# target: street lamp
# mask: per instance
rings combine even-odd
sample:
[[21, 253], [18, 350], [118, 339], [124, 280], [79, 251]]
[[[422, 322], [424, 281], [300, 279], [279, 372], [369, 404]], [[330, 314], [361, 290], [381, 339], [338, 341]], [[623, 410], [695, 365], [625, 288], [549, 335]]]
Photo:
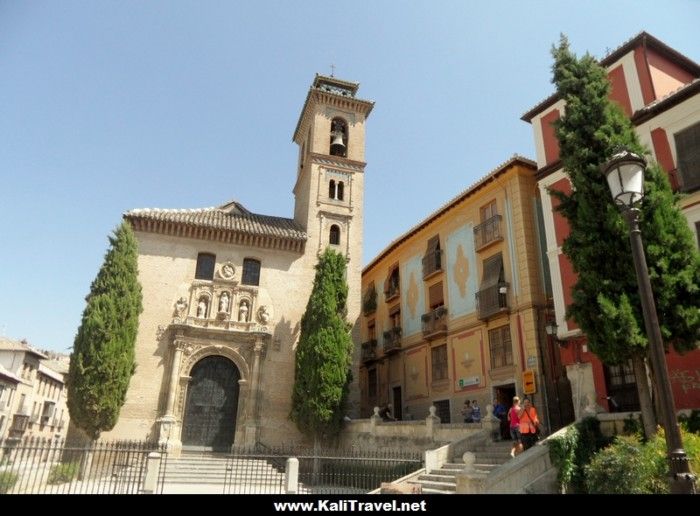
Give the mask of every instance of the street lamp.
[[646, 331], [650, 346], [650, 357], [656, 381], [663, 421], [671, 476], [670, 485], [672, 493], [689, 494], [695, 493], [695, 477], [690, 471], [688, 459], [682, 445], [682, 440], [676, 416], [676, 411], [670, 383], [659, 324], [645, 257], [639, 225], [639, 209], [635, 206], [644, 197], [644, 173], [646, 166], [644, 158], [628, 150], [621, 150], [612, 156], [610, 160], [600, 167], [606, 178], [614, 201], [621, 211], [630, 229], [630, 237], [633, 259], [636, 272]]

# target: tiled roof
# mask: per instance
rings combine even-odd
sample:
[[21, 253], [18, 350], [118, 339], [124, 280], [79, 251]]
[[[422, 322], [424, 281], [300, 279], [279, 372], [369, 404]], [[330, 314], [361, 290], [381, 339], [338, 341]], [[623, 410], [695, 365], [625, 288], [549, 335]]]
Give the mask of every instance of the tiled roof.
[[125, 213], [124, 217], [131, 220], [153, 221], [171, 223], [185, 226], [228, 231], [248, 235], [268, 237], [299, 241], [305, 241], [307, 236], [303, 229], [292, 219], [256, 214], [249, 211], [238, 202], [232, 201], [222, 206], [196, 209], [135, 209]]
[[17, 341], [4, 337], [0, 337], [0, 351], [13, 351], [30, 353], [38, 357], [43, 359], [48, 358], [44, 354], [28, 345], [25, 341]]
[[[609, 53], [603, 58], [599, 60], [600, 66], [607, 67], [611, 65], [639, 44], [645, 44], [651, 47], [665, 55], [675, 63], [694, 74], [696, 77], [700, 75], [700, 65], [694, 61], [666, 44], [645, 31], [642, 31], [637, 34]], [[555, 92], [549, 96], [521, 116], [521, 120], [529, 123], [534, 117], [545, 109], [559, 100], [559, 94]]]

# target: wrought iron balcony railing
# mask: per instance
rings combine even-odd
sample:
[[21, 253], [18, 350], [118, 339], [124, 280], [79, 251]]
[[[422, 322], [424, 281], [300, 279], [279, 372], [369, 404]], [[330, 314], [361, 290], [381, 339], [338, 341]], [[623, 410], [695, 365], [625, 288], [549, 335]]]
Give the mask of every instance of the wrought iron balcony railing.
[[447, 332], [447, 318], [448, 312], [447, 307], [443, 305], [421, 316], [423, 337], [431, 338], [446, 334]]
[[399, 350], [401, 347], [401, 336], [402, 334], [401, 327], [394, 327], [387, 331], [383, 332], [384, 341], [383, 345], [384, 353], [386, 354], [395, 351]]
[[377, 339], [372, 339], [361, 344], [361, 358], [362, 362], [365, 362], [377, 359], [376, 347], [377, 348]]
[[425, 279], [434, 274], [442, 271], [442, 251], [439, 249], [437, 249], [428, 253], [422, 258], [423, 278]]
[[477, 250], [495, 241], [504, 239], [501, 230], [501, 215], [495, 215], [475, 227], [474, 230], [475, 245]]
[[478, 315], [478, 319], [487, 319], [492, 316], [508, 310], [507, 292], [509, 284], [502, 282], [493, 286], [481, 290], [476, 293], [476, 299]]

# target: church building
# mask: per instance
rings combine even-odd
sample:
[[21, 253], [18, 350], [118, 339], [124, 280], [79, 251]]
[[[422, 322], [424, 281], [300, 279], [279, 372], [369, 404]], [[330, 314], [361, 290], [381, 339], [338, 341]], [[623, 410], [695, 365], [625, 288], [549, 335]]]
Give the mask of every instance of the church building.
[[[274, 445], [296, 443], [303, 438], [289, 418], [295, 359], [301, 319], [312, 289], [318, 257], [329, 246], [346, 256], [349, 291], [347, 320], [353, 325], [353, 340], [358, 342], [362, 248], [365, 141], [365, 123], [375, 103], [356, 97], [359, 84], [317, 74], [306, 97], [292, 140], [300, 147], [294, 188], [295, 206], [293, 217], [285, 218], [252, 213], [235, 200], [214, 208], [182, 209], [134, 209], [123, 215], [135, 231], [139, 247], [138, 267], [144, 306], [136, 342], [136, 368], [116, 427], [102, 438], [156, 439], [173, 449], [228, 450], [231, 446]], [[353, 385], [350, 397], [350, 414], [359, 414], [359, 389]], [[353, 357], [353, 377], [358, 378], [359, 349]]]

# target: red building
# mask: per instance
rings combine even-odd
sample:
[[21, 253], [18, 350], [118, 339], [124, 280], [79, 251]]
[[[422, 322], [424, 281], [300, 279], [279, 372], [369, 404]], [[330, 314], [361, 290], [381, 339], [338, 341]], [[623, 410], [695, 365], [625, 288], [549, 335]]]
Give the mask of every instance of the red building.
[[[600, 61], [607, 70], [612, 87], [610, 98], [619, 103], [634, 124], [641, 141], [651, 150], [653, 156], [669, 175], [672, 186], [681, 196], [681, 207], [690, 227], [700, 240], [700, 65], [643, 31]], [[539, 187], [546, 245], [544, 261], [549, 270], [553, 308], [550, 319], [556, 323], [556, 334], [549, 340], [551, 349], [559, 348], [561, 365], [565, 366], [571, 389], [575, 413], [577, 417], [592, 400], [608, 411], [635, 410], [639, 407], [631, 365], [605, 366], [588, 348], [585, 336], [573, 321], [565, 319], [565, 311], [571, 300], [571, 291], [576, 279], [571, 263], [562, 252], [561, 246], [569, 231], [567, 220], [554, 210], [558, 201], [546, 192], [549, 187], [570, 192], [570, 184], [559, 157], [559, 148], [552, 124], [565, 110], [565, 103], [555, 93], [523, 115], [522, 119], [532, 125], [536, 149]], [[700, 408], [700, 349], [682, 356], [670, 351], [667, 360], [677, 409]]]

